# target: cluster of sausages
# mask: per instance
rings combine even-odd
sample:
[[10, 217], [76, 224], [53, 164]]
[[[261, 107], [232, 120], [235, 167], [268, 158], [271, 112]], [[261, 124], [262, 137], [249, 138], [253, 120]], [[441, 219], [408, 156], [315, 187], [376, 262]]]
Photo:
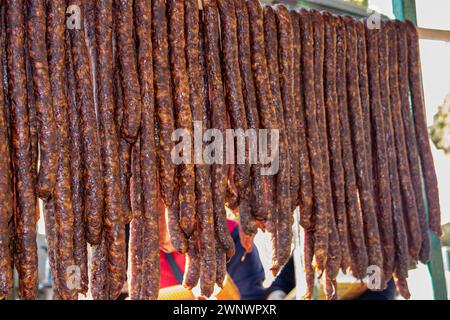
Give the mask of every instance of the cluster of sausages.
[[[19, 273], [19, 294], [22, 299], [35, 299], [37, 291], [37, 270], [36, 225], [41, 209], [44, 214], [49, 261], [53, 277], [54, 299], [74, 299], [90, 291], [94, 299], [117, 299], [127, 279], [130, 299], [157, 299], [160, 275], [159, 239], [161, 219], [165, 219], [174, 249], [188, 256], [183, 285], [189, 289], [200, 285], [202, 296], [212, 296], [215, 285], [222, 286], [226, 275], [226, 262], [235, 254], [235, 246], [227, 227], [227, 206], [240, 218], [240, 239], [247, 252], [258, 229], [270, 231], [273, 242], [273, 271], [276, 275], [291, 256], [293, 213], [298, 206], [305, 235], [304, 262], [308, 288], [306, 298], [311, 298], [316, 271], [325, 275], [325, 288], [328, 299], [337, 298], [336, 279], [339, 269], [364, 279], [371, 264], [381, 268], [384, 284], [393, 277], [402, 296], [409, 297], [407, 282], [409, 262], [429, 260], [429, 229], [440, 236], [439, 203], [436, 176], [430, 150], [422, 91], [417, 30], [410, 22], [386, 21], [377, 29], [368, 28], [365, 22], [313, 10], [289, 11], [285, 6], [261, 6], [258, 0], [203, 0], [201, 9], [197, 0], [102, 0], [98, 1], [64, 0], [1, 0], [0, 76], [0, 299], [12, 290], [14, 265]], [[193, 137], [194, 121], [201, 123], [204, 129], [277, 129], [279, 133], [279, 171], [274, 175], [261, 175], [264, 164], [250, 164], [248, 148], [244, 164], [173, 163], [172, 158], [174, 129], [183, 129]], [[126, 242], [125, 225], [130, 224], [130, 238]]]

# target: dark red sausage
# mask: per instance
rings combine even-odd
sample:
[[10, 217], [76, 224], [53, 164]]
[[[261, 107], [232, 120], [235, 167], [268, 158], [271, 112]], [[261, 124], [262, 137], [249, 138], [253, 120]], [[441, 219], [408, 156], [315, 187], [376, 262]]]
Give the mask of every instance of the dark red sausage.
[[171, 139], [171, 136], [175, 129], [175, 124], [171, 89], [169, 59], [168, 38], [166, 10], [165, 1], [161, 0], [155, 0], [152, 4], [152, 35], [153, 51], [154, 77], [156, 109], [158, 124], [159, 139], [158, 154], [158, 160], [160, 183], [160, 191], [164, 202], [167, 207], [171, 205], [174, 198], [174, 187], [175, 167], [170, 155], [174, 145]]
[[30, 131], [27, 104], [27, 97], [26, 92], [27, 88], [24, 55], [24, 28], [23, 1], [6, 1], [7, 48], [9, 84], [10, 112], [12, 121], [11, 132], [13, 160], [17, 204], [15, 220], [15, 248], [16, 266], [19, 273], [19, 295], [21, 299], [32, 299], [36, 298], [38, 281], [37, 268], [38, 264], [36, 242], [36, 202], [34, 186], [34, 175], [32, 171], [32, 157], [30, 147]]
[[137, 138], [141, 120], [141, 111], [142, 107], [140, 98], [139, 83], [135, 58], [135, 50], [133, 38], [133, 2], [125, 0], [118, 0], [117, 7], [118, 11], [117, 31], [118, 51], [121, 68], [121, 74], [124, 99], [124, 110], [121, 128], [121, 136], [132, 144]]
[[325, 183], [323, 175], [322, 156], [320, 142], [316, 107], [315, 84], [314, 59], [314, 38], [312, 20], [310, 13], [305, 10], [300, 10], [300, 17], [303, 50], [302, 55], [302, 66], [303, 76], [302, 80], [305, 105], [306, 133], [311, 167], [314, 197], [314, 214], [315, 218], [314, 235], [314, 250], [319, 269], [323, 270], [326, 264], [328, 249], [328, 207], [327, 196], [325, 192]]
[[372, 127], [370, 119], [370, 106], [369, 85], [369, 81], [367, 61], [367, 50], [365, 26], [363, 21], [356, 21], [356, 26], [358, 61], [359, 82], [361, 105], [365, 130], [364, 134], [365, 140], [367, 164], [367, 169], [369, 181], [373, 181], [372, 139]]
[[[71, 41], [71, 47], [76, 83], [77, 100], [81, 113], [82, 158], [84, 188], [85, 216], [87, 227], [87, 238], [89, 243], [97, 245], [100, 241], [103, 223], [102, 219], [103, 213], [103, 183], [101, 171], [101, 163], [94, 101], [93, 88], [90, 73], [88, 52], [85, 40], [85, 30], [82, 18], [80, 29], [73, 28], [68, 30]], [[73, 5], [83, 8], [81, 0], [67, 2]]]
[[[64, 5], [63, 1], [56, 1], [49, 6], [48, 28], [49, 58], [48, 64], [49, 78], [49, 86], [51, 82], [51, 93], [54, 118], [56, 122], [57, 150], [58, 159], [56, 169], [56, 183], [53, 195], [49, 198], [51, 209], [54, 213], [55, 227], [54, 233], [57, 274], [59, 284], [58, 293], [61, 299], [75, 299], [77, 292], [87, 293], [87, 274], [86, 265], [80, 266], [80, 283], [72, 283], [73, 287], [68, 285], [69, 281], [68, 275], [69, 268], [75, 265], [75, 253], [74, 228], [74, 213], [72, 201], [71, 175], [70, 142], [69, 109], [66, 92], [65, 45], [65, 20]], [[43, 2], [41, 10], [45, 10]], [[52, 219], [50, 212], [48, 216]]]
[[[11, 251], [9, 230], [9, 226], [13, 219], [13, 187], [12, 183], [13, 179], [12, 174], [10, 147], [9, 130], [8, 120], [4, 106], [5, 98], [3, 88], [3, 80], [0, 83], [0, 167], [0, 299], [8, 295], [11, 291], [13, 287], [13, 252]], [[3, 56], [3, 36], [0, 48], [0, 56]], [[0, 68], [0, 79], [3, 79], [3, 70]]]
[[130, 225], [130, 240], [128, 246], [128, 253], [130, 266], [129, 279], [130, 300], [139, 300], [143, 299], [142, 295], [144, 283], [143, 281], [144, 265], [143, 267], [144, 255], [143, 253], [144, 243], [143, 235], [144, 231], [144, 226], [142, 181], [142, 164], [140, 154], [140, 149], [141, 141], [139, 138], [135, 143], [132, 150], [131, 168], [132, 172], [131, 185], [131, 201], [133, 216]]
[[380, 87], [381, 91], [385, 93], [381, 97], [382, 107], [384, 118], [385, 134], [389, 173], [389, 179], [392, 197], [391, 208], [392, 206], [392, 212], [383, 212], [378, 218], [380, 232], [380, 236], [382, 243], [384, 265], [383, 269], [386, 281], [390, 280], [395, 266], [395, 254], [394, 231], [392, 221], [393, 211], [398, 210], [402, 208], [397, 161], [397, 156], [392, 115], [391, 111], [390, 94], [391, 88], [389, 82], [389, 71], [390, 73], [388, 45], [389, 43], [387, 35], [388, 31], [388, 25], [383, 22], [379, 37], [379, 57]]
[[[181, 253], [186, 253], [188, 249], [188, 239], [187, 237], [181, 228], [179, 221], [180, 211], [179, 197], [178, 195], [180, 187], [176, 186], [174, 192], [174, 199], [171, 206], [167, 207], [167, 214], [166, 212], [168, 229], [172, 244], [177, 251]], [[175, 180], [176, 184], [180, 183], [179, 182], [178, 171]]]
[[[208, 108], [207, 85], [205, 60], [204, 53], [204, 45], [203, 30], [199, 13], [198, 0], [187, 0], [185, 3], [185, 22], [186, 30], [190, 30], [186, 36], [186, 53], [190, 90], [190, 102], [192, 110], [192, 119], [202, 125], [204, 130], [209, 127], [208, 114], [207, 110]], [[214, 227], [214, 217], [210, 177], [211, 172], [209, 164], [196, 164], [195, 171], [196, 207], [197, 214], [198, 232], [200, 251], [199, 255], [200, 263], [200, 286], [202, 295], [208, 297], [212, 295], [214, 288], [216, 273], [216, 265]]]
[[324, 71], [325, 103], [327, 126], [330, 172], [330, 183], [333, 199], [334, 214], [330, 213], [331, 230], [329, 243], [330, 255], [326, 276], [327, 280], [327, 292], [330, 299], [334, 292], [332, 283], [335, 279], [340, 266], [345, 270], [350, 266], [350, 257], [348, 243], [348, 236], [345, 197], [345, 190], [344, 171], [342, 161], [339, 125], [338, 100], [336, 84], [336, 43], [337, 39], [335, 21], [331, 15], [327, 13], [323, 13], [325, 29], [325, 62]]
[[[251, 69], [255, 85], [256, 100], [257, 104], [257, 109], [260, 121], [260, 128], [269, 130], [277, 128], [277, 120], [274, 105], [271, 103], [272, 97], [270, 86], [265, 51], [263, 17], [263, 11], [258, 1], [251, 0], [247, 2], [247, 7], [249, 19], [250, 41]], [[261, 178], [266, 183], [267, 193], [267, 200], [265, 200], [266, 205], [259, 208], [262, 212], [259, 214], [266, 219], [275, 211], [275, 191], [274, 176], [266, 175]], [[244, 70], [241, 75], [249, 76]], [[261, 165], [261, 170], [264, 168]]]
[[[355, 164], [357, 181], [359, 190], [369, 259], [369, 264], [372, 265], [382, 266], [382, 256], [379, 231], [373, 196], [373, 188], [368, 178], [368, 170], [367, 153], [365, 148], [360, 148], [365, 144], [364, 133], [365, 130], [360, 97], [358, 77], [356, 23], [353, 18], [343, 18], [347, 28], [347, 88], [349, 103], [349, 113], [352, 132]], [[375, 149], [378, 168], [377, 185], [384, 188], [377, 188], [377, 194], [380, 210], [391, 211], [391, 199], [389, 191], [389, 172], [387, 163], [385, 137], [384, 134], [384, 124], [380, 101], [379, 81], [378, 66], [377, 62], [378, 58], [377, 35], [375, 32], [372, 37], [368, 36], [368, 48], [369, 76], [371, 95], [371, 111], [373, 131], [376, 133]]]
[[[339, 123], [345, 182], [345, 190], [347, 214], [349, 237], [351, 264], [352, 274], [359, 279], [365, 278], [368, 265], [368, 259], [365, 241], [361, 207], [359, 201], [359, 197], [355, 196], [358, 193], [353, 155], [352, 136], [350, 125], [347, 92], [347, 85], [346, 81], [337, 81], [337, 87]], [[337, 36], [336, 55], [336, 79], [346, 79], [346, 65], [347, 45], [345, 24], [341, 18], [336, 18], [336, 32]]]
[[[400, 94], [401, 108], [406, 143], [409, 162], [410, 175], [413, 185], [415, 184], [417, 189], [422, 184], [421, 177], [418, 151], [414, 125], [411, 113], [411, 108], [409, 95], [408, 76], [408, 59], [407, 36], [406, 31], [400, 21], [396, 23], [397, 28], [398, 52], [398, 77]], [[408, 242], [411, 258], [416, 261], [418, 260], [422, 242], [420, 226], [416, 203], [416, 199], [414, 189], [410, 183], [407, 187], [402, 189], [406, 205], [404, 209], [405, 221], [407, 228], [408, 238]]]
[[176, 120], [176, 129], [182, 129], [189, 139], [188, 141], [183, 141], [183, 145], [187, 143], [190, 144], [189, 155], [183, 154], [182, 157], [188, 157], [189, 161], [180, 163], [178, 167], [180, 178], [179, 184], [180, 220], [180, 225], [185, 234], [190, 237], [194, 230], [195, 222], [195, 173], [193, 161], [193, 138], [192, 115], [189, 103], [189, 78], [187, 72], [185, 54], [185, 42], [184, 5], [182, 1], [178, 0], [170, 0], [168, 3], [169, 27], [169, 44], [171, 71], [173, 87], [173, 102]]
[[[218, 0], [217, 2], [220, 15], [222, 48], [222, 57], [224, 72], [224, 82], [228, 112], [231, 122], [231, 127], [236, 130], [242, 129], [245, 133], [247, 129], [247, 119], [245, 109], [242, 83], [240, 75], [239, 62], [238, 40], [237, 19], [234, 1]], [[236, 159], [234, 180], [240, 199], [244, 197], [250, 178], [250, 166], [248, 160], [248, 144], [245, 144], [244, 150], [236, 150], [237, 155]], [[243, 157], [238, 156], [243, 152]], [[239, 148], [238, 144], [235, 148]]]
[[90, 291], [94, 300], [109, 300], [109, 284], [107, 274], [107, 267], [108, 263], [106, 237], [102, 235], [100, 244], [92, 246], [92, 252], [90, 270]]
[[62, 300], [62, 297], [60, 293], [60, 288], [59, 275], [57, 267], [56, 244], [56, 238], [55, 215], [55, 211], [54, 202], [50, 199], [44, 204], [43, 213], [45, 225], [45, 230], [47, 249], [47, 254], [49, 261], [49, 265], [52, 276], [52, 283], [53, 291], [52, 300]]
[[[408, 48], [408, 58], [410, 89], [412, 100], [416, 137], [421, 160], [428, 202], [428, 212], [430, 223], [430, 228], [438, 234], [440, 231], [440, 216], [439, 195], [437, 189], [436, 175], [430, 152], [430, 148], [427, 131], [423, 129], [427, 127], [426, 120], [422, 85], [421, 84], [422, 80], [420, 64], [420, 56], [417, 30], [411, 22], [406, 21]], [[424, 197], [421, 184], [414, 180], [413, 186], [415, 191], [422, 236], [422, 246], [420, 254], [420, 260], [424, 263], [430, 259], [430, 245], [428, 229], [427, 215], [424, 203]]]
[[[85, 226], [84, 205], [84, 190], [82, 167], [82, 146], [81, 135], [80, 112], [76, 94], [76, 82], [74, 74], [74, 67], [70, 47], [70, 38], [66, 29], [65, 69], [67, 76], [67, 97], [69, 121], [70, 143], [71, 155], [70, 153], [72, 205], [74, 216], [74, 229], [73, 233], [74, 259], [76, 265], [78, 265], [83, 276], [82, 281], [83, 290], [88, 284], [88, 280], [85, 276], [87, 273], [87, 243]], [[57, 26], [65, 23], [65, 8], [64, 3], [61, 3], [54, 7], [49, 5], [49, 26], [54, 24], [50, 22], [54, 19]], [[60, 36], [55, 32], [55, 40], [52, 42], [56, 44]], [[59, 4], [55, 0], [52, 4]], [[59, 50], [64, 47], [58, 46]], [[60, 30], [54, 28], [52, 30]]]
[[[96, 36], [98, 56], [97, 65], [98, 109], [100, 128], [102, 168], [105, 199], [104, 224], [104, 234], [106, 238], [108, 255], [108, 267], [109, 295], [110, 299], [116, 299], [120, 293], [125, 280], [126, 264], [125, 224], [122, 209], [123, 200], [121, 191], [119, 161], [119, 145], [118, 141], [119, 135], [116, 131], [114, 116], [113, 78], [114, 72], [112, 39], [113, 21], [113, 0], [102, 0], [96, 2]], [[119, 41], [122, 46], [126, 45]], [[124, 71], [124, 64], [121, 71]]]
[[[32, 168], [35, 179], [37, 182], [38, 174], [39, 147], [38, 126], [37, 115], [33, 82], [32, 69], [31, 61], [29, 51], [29, 41], [28, 30], [26, 27], [25, 34], [25, 63], [26, 67], [27, 87], [28, 111], [29, 115], [30, 135], [32, 158]], [[28, 13], [27, 10], [25, 2], [24, 13], [24, 18], [26, 22]], [[37, 213], [38, 220], [40, 216], [40, 212]], [[39, 200], [37, 204], [39, 207]]]
[[297, 115], [295, 111], [294, 88], [294, 53], [293, 51], [294, 41], [292, 21], [289, 12], [285, 6], [280, 5], [276, 7], [276, 14], [278, 30], [279, 48], [279, 60], [280, 88], [284, 114], [284, 120], [287, 136], [289, 143], [290, 171], [290, 186], [291, 206], [293, 210], [297, 206], [299, 191], [300, 168], [298, 164], [300, 160], [299, 155], [299, 148], [298, 125]]
[[186, 257], [186, 264], [184, 277], [183, 282], [183, 286], [186, 288], [191, 289], [197, 286], [200, 278], [200, 249], [198, 243], [197, 233], [198, 232], [194, 231], [189, 240], [189, 248]]
[[142, 203], [143, 221], [140, 227], [143, 229], [142, 248], [142, 256], [143, 262], [141, 299], [156, 299], [159, 291], [160, 270], [159, 247], [159, 211], [157, 206], [158, 200], [158, 183], [156, 153], [155, 126], [155, 112], [153, 78], [153, 62], [151, 36], [151, 6], [148, 1], [138, 0], [135, 3], [135, 12], [139, 12], [143, 13], [136, 16], [136, 32], [138, 39], [138, 66], [141, 89], [142, 112], [141, 123], [140, 159], [142, 186]]
[[[117, 8], [118, 3], [114, 2], [113, 24], [114, 26], [114, 45], [113, 49], [114, 67], [114, 86], [115, 108], [114, 117], [115, 119], [116, 131], [120, 136], [120, 130], [123, 118], [124, 110], [124, 101], [122, 81], [121, 76], [120, 57], [118, 53], [117, 27], [119, 10]], [[123, 198], [123, 212], [125, 219], [125, 223], [130, 223], [132, 218], [130, 187], [131, 171], [131, 145], [124, 139], [120, 137], [119, 146], [119, 156], [120, 176], [120, 180]]]
[[302, 51], [300, 23], [300, 16], [296, 11], [291, 11], [291, 17], [293, 26], [294, 42], [294, 88], [295, 110], [298, 126], [299, 150], [300, 182], [299, 190], [300, 224], [306, 229], [310, 229], [314, 226], [314, 222], [312, 218], [313, 196], [311, 170], [307, 140], [306, 135], [305, 112], [305, 104], [303, 94], [301, 57]]
[[[217, 4], [215, 0], [205, 0], [203, 3], [203, 15], [206, 64], [207, 68], [209, 93], [211, 114], [210, 115], [212, 128], [219, 130], [223, 133], [227, 127], [227, 119], [225, 103], [225, 97], [223, 89], [223, 83], [221, 71], [218, 14]], [[234, 254], [235, 250], [234, 243], [227, 229], [226, 214], [224, 205], [227, 182], [228, 166], [224, 164], [216, 164], [212, 165], [213, 202], [216, 224], [215, 222], [216, 233], [220, 241], [220, 244], [226, 252], [227, 258], [231, 258]]]
[[[260, 129], [260, 118], [258, 112], [255, 83], [252, 70], [250, 40], [250, 25], [248, 9], [244, 0], [235, 0], [238, 34], [237, 32], [238, 44], [238, 50], [240, 73], [242, 84], [243, 95], [247, 120], [247, 125], [249, 129]], [[250, 189], [251, 195], [252, 213], [255, 218], [263, 223], [267, 220], [270, 197], [268, 186], [268, 178], [261, 175], [261, 165], [252, 163], [251, 170], [251, 178], [252, 188]]]
[[305, 267], [306, 287], [306, 292], [304, 298], [306, 300], [312, 300], [315, 286], [315, 272], [313, 264], [314, 254], [314, 238], [313, 231], [306, 230], [304, 237], [304, 263]]
[[288, 146], [288, 137], [284, 119], [284, 111], [279, 79], [278, 54], [278, 39], [277, 41], [278, 30], [276, 22], [276, 14], [273, 8], [269, 7], [264, 7], [264, 31], [266, 56], [269, 74], [269, 81], [276, 115], [278, 120], [279, 140], [279, 169], [276, 178], [276, 211], [272, 213], [272, 227], [277, 230], [275, 249], [276, 254], [274, 264], [271, 269], [274, 275], [286, 263], [291, 253], [293, 212], [291, 203], [290, 188], [290, 156]]
[[35, 94], [36, 113], [39, 131], [40, 158], [39, 173], [37, 184], [38, 195], [45, 200], [52, 195], [56, 180], [56, 168], [58, 161], [56, 125], [53, 112], [51, 95], [50, 90], [50, 84], [47, 55], [46, 38], [46, 23], [45, 0], [27, 1], [28, 16], [27, 25], [29, 52], [32, 69], [34, 94]]

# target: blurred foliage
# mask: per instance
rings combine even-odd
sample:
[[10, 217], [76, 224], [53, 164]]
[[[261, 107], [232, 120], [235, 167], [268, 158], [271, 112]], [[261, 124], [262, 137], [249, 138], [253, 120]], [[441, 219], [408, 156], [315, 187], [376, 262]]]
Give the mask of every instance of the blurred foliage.
[[442, 245], [448, 247], [450, 247], [450, 223], [448, 223], [442, 227], [443, 232], [442, 241]]
[[443, 150], [445, 154], [450, 154], [450, 93], [445, 99], [443, 105], [439, 106], [438, 113], [434, 117], [434, 123], [430, 128], [430, 132], [431, 138], [434, 143], [439, 150]]
[[350, 2], [366, 7], [368, 6], [368, 0], [345, 0], [343, 1]]

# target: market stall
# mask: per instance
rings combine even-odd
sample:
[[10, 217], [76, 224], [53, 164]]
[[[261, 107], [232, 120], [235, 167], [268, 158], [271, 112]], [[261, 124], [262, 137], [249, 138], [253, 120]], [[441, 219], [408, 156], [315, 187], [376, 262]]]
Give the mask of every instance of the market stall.
[[[318, 278], [326, 299], [339, 299], [338, 275], [343, 273], [366, 283], [364, 290], [383, 291], [393, 282], [400, 296], [409, 299], [408, 276], [415, 264], [427, 263], [432, 280], [435, 299], [447, 299], [440, 237], [442, 233], [439, 192], [426, 121], [419, 49], [419, 35], [446, 36], [416, 28], [415, 1], [392, 0], [396, 21], [358, 4], [342, 1], [312, 0], [265, 6], [257, 0], [242, 0], [26, 1], [1, 1], [0, 82], [0, 299], [9, 296], [15, 286], [14, 273], [16, 269], [19, 299], [37, 299], [39, 265], [36, 227], [41, 215], [44, 226], [53, 300], [74, 300], [86, 295], [96, 300], [116, 300], [124, 295], [133, 300], [150, 300], [167, 297], [239, 299], [243, 295], [238, 279], [232, 277], [228, 264], [253, 260], [255, 251], [253, 240], [260, 229], [272, 237], [272, 273], [277, 276], [293, 257], [297, 289], [296, 299], [317, 299]], [[161, 292], [163, 263], [171, 266], [177, 291]]]

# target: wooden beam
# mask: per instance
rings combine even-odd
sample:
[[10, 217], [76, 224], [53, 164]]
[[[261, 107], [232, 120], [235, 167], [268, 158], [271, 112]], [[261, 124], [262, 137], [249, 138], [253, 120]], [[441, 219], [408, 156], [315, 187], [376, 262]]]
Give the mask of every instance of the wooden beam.
[[450, 42], [450, 31], [446, 30], [429, 29], [425, 28], [418, 28], [419, 35], [420, 39], [431, 40], [441, 41]]

